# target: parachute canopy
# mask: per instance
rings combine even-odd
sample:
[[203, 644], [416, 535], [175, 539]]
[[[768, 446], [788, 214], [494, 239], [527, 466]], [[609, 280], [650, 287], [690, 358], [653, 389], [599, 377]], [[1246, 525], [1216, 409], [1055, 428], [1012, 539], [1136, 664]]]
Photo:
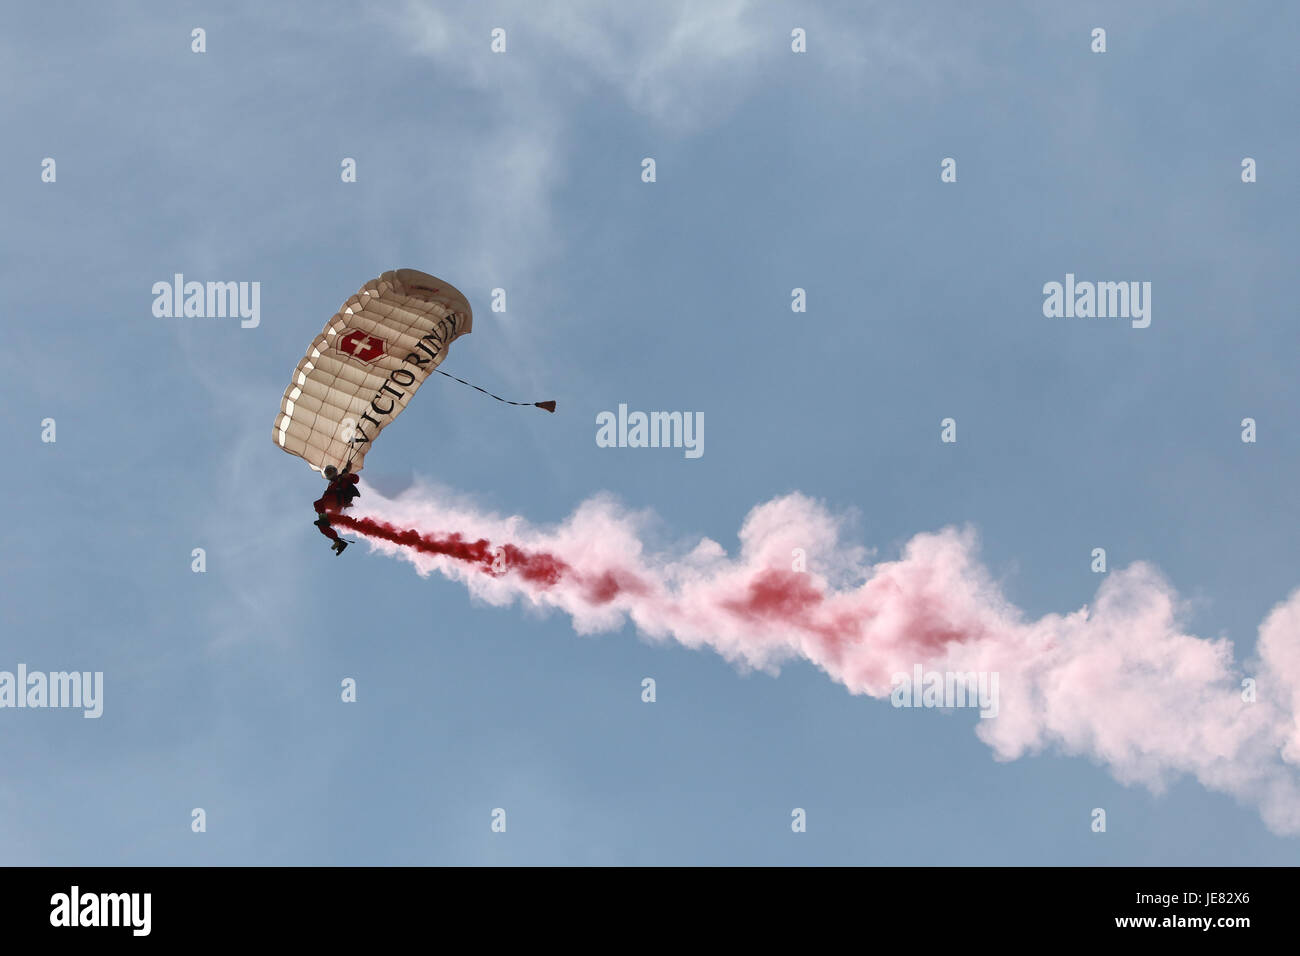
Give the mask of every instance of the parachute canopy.
[[285, 451], [303, 458], [318, 472], [331, 465], [359, 470], [375, 438], [407, 405], [414, 393], [446, 356], [451, 343], [472, 329], [472, 312], [469, 303], [456, 288], [437, 278], [414, 269], [391, 270], [367, 283], [340, 308], [307, 350], [284, 394], [273, 428], [273, 440]]

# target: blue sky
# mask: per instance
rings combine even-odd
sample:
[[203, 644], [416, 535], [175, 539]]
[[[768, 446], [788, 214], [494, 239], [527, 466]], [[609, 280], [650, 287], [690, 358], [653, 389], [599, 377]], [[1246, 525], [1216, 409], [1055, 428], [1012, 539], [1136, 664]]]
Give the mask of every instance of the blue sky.
[[[270, 441], [280, 396], [303, 349], [349, 294], [388, 268], [415, 267], [455, 282], [475, 307], [475, 327], [443, 367], [510, 397], [558, 399], [555, 417], [509, 410], [451, 382], [431, 381], [367, 459], [366, 480], [391, 491], [423, 476], [535, 522], [557, 521], [601, 490], [659, 516], [664, 540], [714, 539], [728, 548], [752, 506], [795, 489], [853, 515], [855, 539], [887, 558], [915, 533], [969, 523], [1006, 595], [1032, 615], [1080, 608], [1097, 590], [1088, 552], [1104, 545], [1114, 566], [1150, 560], [1186, 598], [1191, 632], [1230, 638], [1247, 659], [1264, 615], [1300, 584], [1296, 347], [1296, 7], [1285, 3], [1040, 5], [670, 2], [639, 7], [573, 1], [547, 12], [530, 3], [343, 5], [327, 17], [306, 3], [13, 8], [0, 42], [6, 146], [0, 153], [6, 226], [0, 233], [9, 348], [0, 353], [11, 509], [0, 539], [0, 669], [104, 671], [104, 713], [0, 709], [0, 840], [9, 864], [1295, 864], [1300, 842], [1270, 833], [1254, 810], [1184, 779], [1161, 795], [1123, 786], [1090, 760], [1050, 753], [1000, 764], [974, 736], [974, 715], [901, 710], [847, 692], [807, 664], [745, 675], [714, 655], [621, 633], [578, 637], [564, 618], [480, 605], [459, 586], [357, 548], [335, 560], [310, 522], [320, 478]], [[1041, 286], [1066, 275], [1153, 283], [1152, 325], [1043, 318]], [[595, 415], [618, 406], [703, 411], [706, 454], [596, 447]], [[151, 286], [179, 272], [196, 279], [261, 282], [261, 323], [153, 317]], [[943, 417], [958, 418], [958, 445], [937, 441]], [[1108, 833], [1090, 832], [1088, 812], [1107, 807]], [[791, 28], [808, 30], [808, 53], [790, 53]], [[808, 833], [791, 833], [790, 808], [808, 810]], [[343, 677], [358, 680], [358, 703], [338, 701]], [[1239, 181], [1243, 156], [1258, 160], [1259, 182]], [[339, 182], [342, 158], [358, 160], [358, 183]], [[958, 159], [958, 183], [938, 181], [945, 156]], [[1108, 30], [1108, 53], [1088, 52], [1096, 26]], [[1245, 416], [1260, 423], [1257, 444], [1239, 441]], [[808, 312], [790, 313], [793, 287], [807, 289]], [[507, 53], [489, 52], [492, 28], [507, 30]], [[508, 313], [489, 310], [494, 287], [508, 290]], [[507, 833], [490, 832], [494, 807], [508, 810]], [[207, 811], [207, 833], [190, 832], [193, 807]], [[190, 52], [193, 28], [206, 29], [207, 53]], [[640, 701], [645, 676], [657, 680], [658, 702]], [[639, 178], [645, 156], [657, 160], [657, 183]], [[194, 547], [206, 549], [207, 572], [189, 570]], [[44, 157], [56, 159], [57, 182], [40, 181]], [[43, 419], [57, 421], [57, 442], [41, 442]]]

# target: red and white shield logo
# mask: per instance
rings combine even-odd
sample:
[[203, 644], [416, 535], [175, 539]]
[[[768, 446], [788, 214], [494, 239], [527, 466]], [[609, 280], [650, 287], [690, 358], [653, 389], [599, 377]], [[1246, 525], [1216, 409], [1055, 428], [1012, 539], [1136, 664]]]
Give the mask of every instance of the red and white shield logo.
[[356, 329], [347, 329], [339, 337], [336, 347], [341, 351], [365, 363], [373, 362], [385, 353], [385, 344], [384, 340], [372, 334]]

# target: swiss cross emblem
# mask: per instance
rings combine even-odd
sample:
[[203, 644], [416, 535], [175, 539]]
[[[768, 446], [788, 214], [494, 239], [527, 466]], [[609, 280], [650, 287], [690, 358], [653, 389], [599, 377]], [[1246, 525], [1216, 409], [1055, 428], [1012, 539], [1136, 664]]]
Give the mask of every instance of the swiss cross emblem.
[[356, 329], [345, 330], [340, 336], [336, 348], [366, 363], [373, 362], [385, 353], [385, 344], [384, 340], [372, 334]]

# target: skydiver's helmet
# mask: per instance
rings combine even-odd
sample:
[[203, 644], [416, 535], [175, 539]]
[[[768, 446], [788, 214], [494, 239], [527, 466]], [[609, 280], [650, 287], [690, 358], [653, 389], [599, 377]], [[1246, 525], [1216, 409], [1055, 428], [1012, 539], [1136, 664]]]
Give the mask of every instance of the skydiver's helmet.
[[328, 480], [332, 481], [337, 477], [338, 473], [337, 468], [332, 465], [326, 465], [323, 470], [324, 477]]

